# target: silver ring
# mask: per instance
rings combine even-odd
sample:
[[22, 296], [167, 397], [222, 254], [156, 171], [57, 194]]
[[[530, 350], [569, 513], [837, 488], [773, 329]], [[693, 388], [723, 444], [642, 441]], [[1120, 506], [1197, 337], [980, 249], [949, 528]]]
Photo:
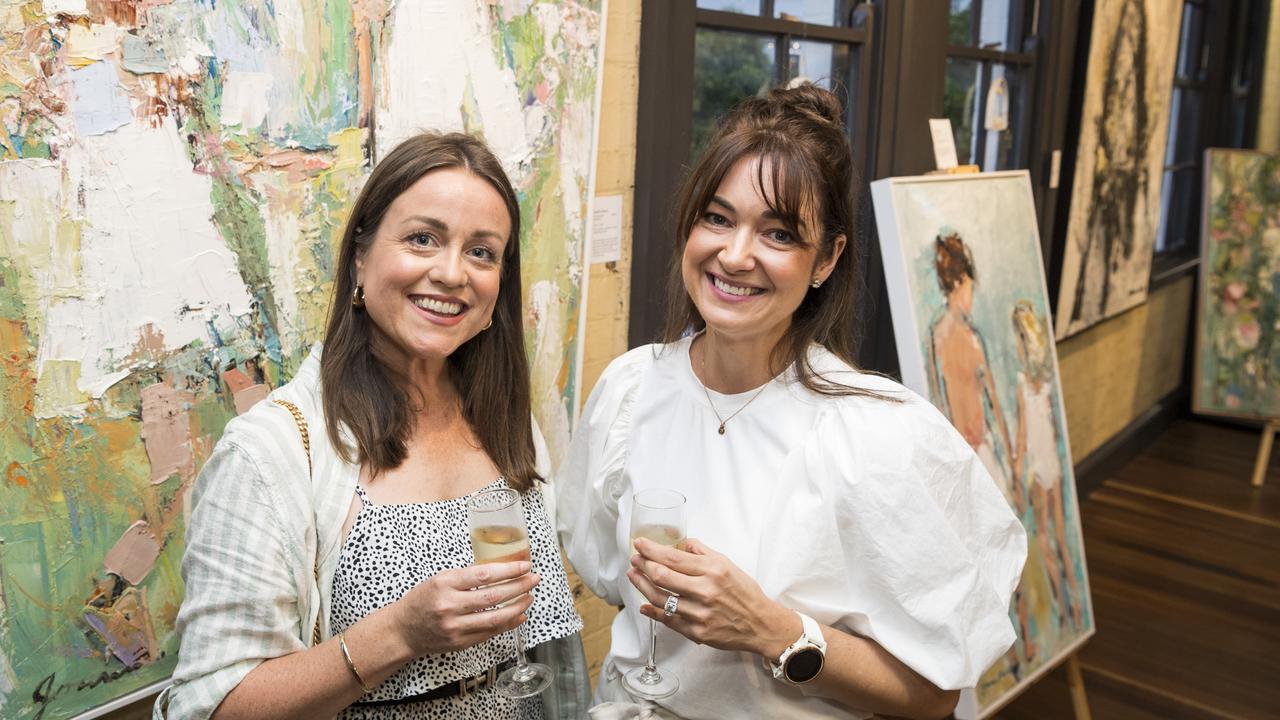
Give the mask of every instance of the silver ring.
[[677, 611], [679, 598], [675, 595], [670, 595], [667, 599], [664, 606], [664, 615], [669, 618], [675, 615]]

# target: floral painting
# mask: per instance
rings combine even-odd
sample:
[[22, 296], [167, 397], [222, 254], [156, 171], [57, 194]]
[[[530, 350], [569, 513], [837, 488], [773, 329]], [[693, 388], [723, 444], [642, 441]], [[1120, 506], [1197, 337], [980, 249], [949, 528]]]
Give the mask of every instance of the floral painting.
[[1199, 314], [1193, 408], [1196, 412], [1256, 418], [1280, 418], [1280, 155], [1248, 151], [1206, 150]]

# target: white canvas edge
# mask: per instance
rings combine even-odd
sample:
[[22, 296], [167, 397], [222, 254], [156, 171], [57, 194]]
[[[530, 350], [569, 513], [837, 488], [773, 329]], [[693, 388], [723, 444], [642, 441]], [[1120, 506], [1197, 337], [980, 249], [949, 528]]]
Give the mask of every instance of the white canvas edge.
[[602, 91], [604, 80], [608, 8], [609, 0], [601, 0], [600, 13], [599, 38], [596, 61], [597, 67], [593, 117], [593, 125], [587, 186], [588, 192], [586, 212], [584, 218], [584, 240], [580, 257], [581, 281], [574, 367], [571, 383], [573, 402], [569, 412], [571, 431], [577, 429], [584, 401], [581, 395], [586, 346], [590, 274], [590, 259], [594, 241], [594, 216], [602, 103]]
[[[871, 183], [880, 246], [903, 383], [928, 400], [928, 389], [924, 371], [924, 360], [918, 349], [918, 330], [906, 267], [905, 252], [900, 238], [898, 208], [893, 204], [892, 189], [894, 185], [946, 182], [971, 182], [1018, 177], [1023, 179], [1021, 185], [1035, 218], [1034, 199], [1027, 170], [957, 175], [891, 177]], [[1079, 531], [1081, 568], [1092, 621], [1091, 627], [1029, 676], [1020, 681], [980, 712], [977, 706], [976, 693], [971, 689], [964, 690], [955, 712], [956, 720], [982, 720], [1000, 710], [1046, 673], [1054, 669], [1096, 633], [1096, 615], [1087, 563], [1074, 462], [1072, 457], [1067, 469], [1073, 490], [1071, 498]], [[1041, 291], [1048, 307], [1049, 301], [1038, 226], [1033, 224], [1035, 231], [1035, 250]], [[1060, 401], [1064, 401], [1055, 337], [1050, 337], [1053, 362], [1055, 390]], [[1070, 454], [1070, 443], [1064, 405], [1063, 410], [1063, 440]], [[905, 342], [899, 328], [904, 326], [910, 330], [910, 338]], [[885, 246], [890, 239], [894, 245], [891, 253]], [[917, 385], [908, 380], [909, 368]]]
[[[919, 353], [904, 353], [904, 345], [915, 341], [918, 336], [906, 266], [906, 261], [900, 237], [900, 225], [892, 198], [892, 186], [900, 179], [889, 178], [872, 182], [870, 186], [893, 328], [903, 384], [926, 399], [928, 395], [923, 362], [910, 362], [918, 359]], [[886, 240], [892, 240], [892, 251], [887, 247]], [[899, 328], [906, 328], [910, 332], [901, 332]]]
[[170, 684], [171, 676], [92, 708], [72, 717], [72, 720], [89, 720], [100, 717], [152, 695], [157, 695]]
[[1261, 156], [1273, 156], [1277, 154], [1253, 149], [1219, 148], [1206, 148], [1203, 155], [1204, 173], [1202, 179], [1200, 256], [1197, 277], [1196, 299], [1197, 305], [1193, 367], [1191, 410], [1193, 414], [1264, 422], [1276, 420], [1277, 416], [1243, 412], [1235, 413], [1225, 410], [1204, 407], [1201, 392], [1202, 351], [1204, 335], [1203, 331], [1207, 302], [1209, 270], [1206, 260], [1209, 241], [1209, 220], [1211, 181], [1211, 155], [1242, 154]]

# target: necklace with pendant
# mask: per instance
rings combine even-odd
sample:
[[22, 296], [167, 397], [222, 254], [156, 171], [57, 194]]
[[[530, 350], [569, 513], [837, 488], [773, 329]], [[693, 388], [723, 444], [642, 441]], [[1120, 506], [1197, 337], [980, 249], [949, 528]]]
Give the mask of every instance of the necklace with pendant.
[[[719, 412], [714, 403], [705, 384], [699, 379], [699, 384], [702, 388], [709, 404], [719, 422], [718, 435], [725, 435], [727, 422], [744, 410], [772, 383], [773, 378], [769, 378], [771, 379], [763, 385], [741, 406], [727, 417], [722, 417]], [[704, 350], [704, 356], [699, 363], [705, 377], [705, 348]]]

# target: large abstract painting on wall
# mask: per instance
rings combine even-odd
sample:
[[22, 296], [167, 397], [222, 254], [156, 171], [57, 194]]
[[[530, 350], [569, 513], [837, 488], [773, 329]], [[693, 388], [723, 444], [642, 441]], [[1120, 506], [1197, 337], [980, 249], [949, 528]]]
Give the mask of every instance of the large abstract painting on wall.
[[601, 1], [347, 0], [14, 0], [0, 9], [0, 461], [0, 718], [54, 718], [89, 712], [168, 677], [175, 660], [174, 620], [183, 592], [179, 571], [187, 490], [226, 422], [289, 378], [321, 331], [329, 299], [334, 250], [347, 211], [376, 159], [417, 129], [464, 130], [482, 135], [503, 163], [520, 195], [527, 340], [533, 362], [536, 413], [554, 453], [565, 447], [571, 414], [582, 260], [601, 44]]
[[1261, 419], [1280, 418], [1280, 155], [1250, 151], [1206, 150], [1199, 311], [1193, 404], [1195, 412]]
[[963, 695], [957, 718], [985, 717], [1055, 665], [1095, 631], [1079, 513], [1029, 174], [1017, 171], [960, 177], [890, 178], [871, 185], [903, 382], [931, 400], [966, 438], [1019, 517], [1028, 533], [1028, 558], [1009, 613], [1019, 636], [1013, 648], [982, 676], [978, 688]]
[[1081, 124], [1056, 314], [1056, 337], [1060, 340], [1145, 301], [1159, 220], [1161, 191], [1171, 95], [1182, 10], [1182, 0], [1099, 0], [1095, 4]]

